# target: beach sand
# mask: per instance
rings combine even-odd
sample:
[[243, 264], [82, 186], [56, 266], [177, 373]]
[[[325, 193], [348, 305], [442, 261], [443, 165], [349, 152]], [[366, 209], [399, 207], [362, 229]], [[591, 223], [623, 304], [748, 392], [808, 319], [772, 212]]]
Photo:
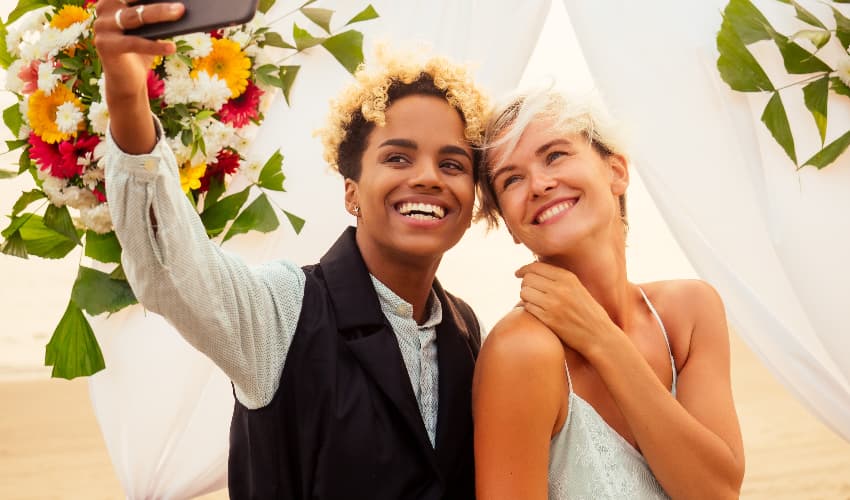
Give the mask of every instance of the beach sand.
[[[43, 380], [0, 381], [0, 397], [5, 409], [0, 415], [0, 498], [7, 500], [40, 499], [115, 499], [124, 497], [119, 482], [115, 475], [91, 408], [86, 381]], [[746, 499], [850, 499], [850, 445], [825, 427], [801, 407], [772, 377], [741, 341], [733, 337], [733, 381], [736, 401], [746, 445], [747, 471], [742, 497]], [[207, 500], [228, 498], [225, 490], [201, 497]]]

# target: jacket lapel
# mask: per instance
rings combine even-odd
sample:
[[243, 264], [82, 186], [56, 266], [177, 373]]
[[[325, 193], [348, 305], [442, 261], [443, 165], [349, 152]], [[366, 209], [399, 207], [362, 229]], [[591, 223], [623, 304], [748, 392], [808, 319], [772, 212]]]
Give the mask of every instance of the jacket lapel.
[[433, 286], [443, 307], [443, 319], [437, 330], [439, 382], [439, 404], [436, 443], [437, 460], [442, 471], [449, 472], [461, 456], [470, 452], [469, 447], [472, 440], [471, 385], [474, 367], [474, 356], [466, 339], [469, 335], [462, 317], [449, 300], [437, 281]]
[[[398, 411], [435, 469], [439, 470], [431, 444], [428, 438], [403, 359], [394, 333], [380, 309], [380, 304], [367, 269], [355, 241], [355, 228], [349, 227], [320, 261], [321, 266], [335, 314], [338, 328], [348, 347], [361, 365]], [[440, 390], [442, 396], [442, 383]]]

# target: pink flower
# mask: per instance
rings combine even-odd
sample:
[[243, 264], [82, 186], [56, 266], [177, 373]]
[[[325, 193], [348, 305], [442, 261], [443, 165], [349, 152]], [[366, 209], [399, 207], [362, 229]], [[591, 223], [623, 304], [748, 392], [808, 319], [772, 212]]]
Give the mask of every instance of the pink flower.
[[160, 98], [164, 93], [164, 82], [159, 77], [154, 70], [150, 70], [147, 77], [147, 86], [148, 96], [149, 100], [154, 100]]
[[218, 113], [223, 122], [230, 124], [236, 128], [241, 128], [248, 124], [250, 120], [258, 118], [258, 109], [260, 98], [263, 94], [262, 90], [249, 80], [248, 84], [244, 92], [238, 97], [228, 100], [221, 108]]
[[21, 67], [17, 77], [23, 82], [23, 86], [22, 90], [23, 94], [30, 94], [38, 90], [38, 74], [39, 60], [33, 60], [29, 65]]
[[46, 170], [52, 173], [55, 168], [60, 170], [62, 158], [57, 145], [51, 144], [44, 141], [34, 133], [30, 133], [28, 141], [31, 146], [29, 150], [29, 156], [36, 164], [40, 170]]
[[81, 132], [77, 138], [60, 142], [55, 145], [44, 142], [36, 134], [31, 133], [29, 139], [31, 146], [29, 153], [31, 159], [35, 161], [41, 170], [45, 170], [55, 177], [67, 179], [82, 174], [84, 166], [77, 160], [81, 157], [91, 153], [100, 141], [98, 136]]

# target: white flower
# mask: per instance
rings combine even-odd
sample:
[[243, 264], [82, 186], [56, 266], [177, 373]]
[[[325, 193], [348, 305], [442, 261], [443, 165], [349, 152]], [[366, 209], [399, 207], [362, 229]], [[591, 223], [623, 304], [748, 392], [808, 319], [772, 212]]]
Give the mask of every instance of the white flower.
[[87, 188], [92, 190], [96, 187], [98, 183], [104, 179], [104, 169], [97, 166], [86, 169], [81, 178], [84, 184]]
[[94, 132], [101, 135], [105, 135], [108, 126], [109, 116], [108, 108], [105, 102], [100, 101], [98, 102], [93, 102], [89, 108], [88, 119]]
[[61, 80], [61, 75], [54, 73], [54, 65], [50, 60], [48, 62], [43, 62], [38, 65], [38, 88], [48, 95], [50, 95], [58, 82]]
[[168, 79], [174, 78], [181, 79], [189, 79], [190, 70], [189, 66], [180, 57], [172, 56], [165, 59], [164, 66]]
[[26, 139], [30, 136], [31, 130], [31, 128], [25, 123], [23, 123], [20, 128], [18, 134], [17, 139]]
[[217, 111], [231, 98], [231, 92], [226, 82], [215, 75], [211, 76], [206, 71], [199, 71], [195, 79], [193, 92], [190, 100], [199, 103], [204, 107], [212, 110]]
[[177, 164], [182, 165], [188, 162], [191, 154], [191, 147], [183, 144], [179, 136], [177, 136], [172, 138], [170, 137], [166, 139], [175, 157]]
[[18, 76], [22, 68], [26, 66], [25, 60], [17, 59], [10, 64], [5, 73], [5, 89], [11, 92], [17, 93], [21, 93], [24, 85], [22, 80]]
[[79, 209], [91, 208], [98, 204], [97, 197], [88, 189], [75, 186], [68, 186], [63, 189], [64, 203], [68, 205], [69, 207]]
[[84, 118], [82, 111], [72, 102], [66, 102], [57, 107], [55, 121], [59, 130], [64, 133], [72, 133], [77, 130], [80, 123]]
[[64, 48], [66, 42], [67, 36], [63, 34], [61, 30], [48, 26], [42, 32], [37, 44], [38, 48], [38, 53], [45, 55], [48, 57], [54, 57], [58, 52]]
[[45, 170], [37, 169], [37, 175], [42, 181], [42, 189], [52, 203], [58, 207], [61, 207], [65, 205], [63, 190], [67, 185], [66, 180], [51, 175]]
[[164, 99], [167, 104], [171, 105], [190, 102], [195, 86], [194, 82], [187, 76], [186, 78], [174, 77], [165, 79], [164, 84]]
[[93, 207], [80, 210], [80, 219], [86, 227], [99, 234], [104, 234], [110, 232], [112, 229], [112, 222], [107, 203], [103, 203]]
[[240, 48], [245, 48], [251, 41], [251, 35], [242, 30], [235, 31], [230, 37], [231, 40], [239, 44]]
[[205, 163], [210, 163], [215, 162], [218, 152], [225, 147], [231, 147], [238, 142], [238, 136], [234, 128], [217, 120], [209, 119], [202, 125], [202, 133], [205, 145], [206, 153]]
[[7, 49], [11, 55], [16, 56], [21, 55], [21, 43], [33, 43], [37, 40], [39, 32], [47, 21], [45, 15], [48, 11], [52, 11], [53, 7], [44, 7], [29, 12], [7, 27], [6, 42]]
[[836, 68], [837, 75], [845, 85], [850, 86], [850, 56], [845, 56], [837, 63]]
[[208, 56], [212, 50], [212, 40], [209, 34], [205, 33], [194, 33], [177, 37], [176, 37], [175, 41], [185, 41], [191, 49], [188, 51], [187, 55], [192, 58], [200, 58]]

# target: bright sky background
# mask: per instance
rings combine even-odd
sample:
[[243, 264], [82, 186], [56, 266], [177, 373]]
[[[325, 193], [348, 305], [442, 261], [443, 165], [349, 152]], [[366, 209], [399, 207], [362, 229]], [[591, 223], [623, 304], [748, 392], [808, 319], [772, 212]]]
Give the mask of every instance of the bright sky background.
[[[0, 254], [0, 378], [32, 375], [32, 367], [39, 366], [43, 359], [43, 348], [66, 306], [77, 267], [80, 251], [57, 262], [36, 258], [23, 260]], [[529, 252], [511, 241], [504, 230], [486, 234], [483, 227], [473, 226], [462, 242], [446, 256], [438, 276], [446, 288], [468, 300], [486, 325], [491, 326], [518, 300], [518, 282], [513, 276], [513, 270], [531, 259]], [[631, 279], [636, 282], [695, 276], [694, 271], [682, 253], [640, 181], [639, 168], [633, 168], [628, 202], [630, 226], [627, 254]], [[537, 84], [547, 78], [554, 78], [558, 86], [573, 90], [590, 90], [592, 81], [571, 30], [562, 2], [555, 1], [537, 47], [525, 73], [521, 86]], [[19, 179], [0, 180], [0, 215], [7, 214], [22, 191], [32, 188], [27, 176]], [[16, 169], [17, 154], [0, 156], [0, 169]], [[5, 17], [15, 3], [10, 0], [0, 0], [0, 13]], [[13, 101], [11, 94], [0, 92], [0, 108], [8, 107]], [[8, 138], [8, 132], [2, 126], [2, 139]], [[624, 124], [627, 130], [640, 124]]]

